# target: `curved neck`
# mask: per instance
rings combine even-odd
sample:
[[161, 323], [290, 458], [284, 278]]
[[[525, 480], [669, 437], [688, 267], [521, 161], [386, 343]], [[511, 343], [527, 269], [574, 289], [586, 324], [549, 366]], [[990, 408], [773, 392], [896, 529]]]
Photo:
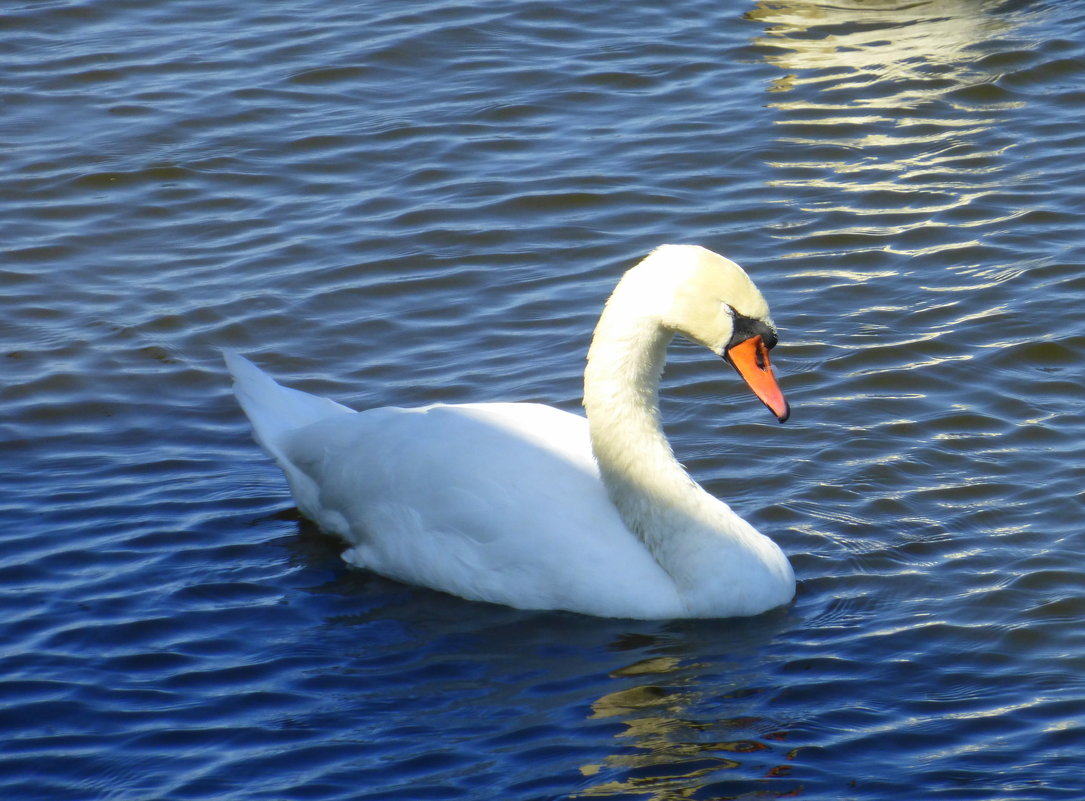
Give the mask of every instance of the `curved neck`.
[[[665, 245], [625, 274], [606, 304], [595, 331], [585, 372], [584, 400], [593, 452], [608, 496], [630, 532], [640, 539], [673, 581], [688, 615], [754, 614], [788, 602], [794, 593], [794, 573], [779, 547], [694, 482], [674, 456], [662, 428], [657, 395], [668, 346], [679, 323], [693, 339], [720, 353], [708, 343], [727, 340], [717, 335], [723, 328], [714, 322], [718, 310], [701, 302], [705, 252]], [[739, 272], [731, 277], [730, 291], [757, 293], [740, 269], [728, 262]]]
[[695, 483], [676, 459], [662, 429], [658, 401], [658, 388], [666, 358], [666, 348], [675, 334], [652, 315], [633, 313], [617, 291], [603, 312], [593, 338], [585, 374], [584, 398], [593, 449], [608, 494], [627, 526], [647, 545], [663, 567], [673, 574], [670, 553], [678, 543], [673, 530], [690, 531], [690, 517], [704, 523], [705, 506], [720, 504]]
[[715, 614], [724, 608], [730, 614], [754, 614], [789, 601], [794, 591], [794, 578], [789, 563], [778, 547], [694, 482], [674, 456], [662, 429], [658, 404], [658, 387], [665, 361], [665, 350], [675, 333], [630, 296], [624, 295], [619, 285], [600, 318], [589, 353], [585, 376], [584, 399], [593, 450], [607, 493], [629, 530], [643, 542], [660, 566], [672, 577], [689, 615]]

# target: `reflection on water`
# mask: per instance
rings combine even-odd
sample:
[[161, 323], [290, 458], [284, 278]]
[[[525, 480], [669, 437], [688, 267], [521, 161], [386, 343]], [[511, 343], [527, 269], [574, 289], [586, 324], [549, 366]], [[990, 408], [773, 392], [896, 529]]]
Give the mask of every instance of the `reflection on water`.
[[992, 14], [997, 2], [929, 2], [917, 3], [761, 3], [749, 15], [767, 26], [757, 43], [767, 49], [766, 60], [786, 73], [773, 80], [780, 148], [787, 156], [772, 163], [783, 175], [770, 183], [819, 219], [819, 229], [791, 229], [809, 238], [812, 246], [790, 255], [803, 258], [825, 250], [880, 251], [922, 257], [981, 244], [970, 229], [1020, 215], [1020, 210], [983, 209], [985, 197], [1000, 190], [1000, 173], [1014, 144], [997, 133], [1008, 112], [1025, 104], [997, 86], [998, 67], [983, 64], [983, 43], [1009, 35], [1016, 25], [1012, 17]]
[[[765, 25], [765, 35], [756, 40], [759, 45], [779, 49], [767, 58], [770, 63], [788, 71], [850, 68], [858, 84], [868, 88], [870, 78], [925, 79], [934, 73], [947, 78], [961, 72], [972, 57], [965, 51], [975, 45], [1010, 33], [1016, 25], [1010, 16], [993, 14], [1003, 3], [990, 0], [941, 0], [873, 2], [774, 2], [763, 0], [746, 16]], [[825, 76], [795, 76], [779, 79], [777, 88], [829, 79]], [[878, 106], [876, 98], [869, 103]]]
[[[670, 800], [783, 797], [876, 801], [1081, 799], [1085, 673], [1085, 453], [1082, 189], [1085, 6], [1079, 3], [838, 0], [605, 4], [554, 2], [148, 3], [24, 2], [5, 17], [0, 215], [8, 223], [0, 277], [1, 451], [0, 643], [0, 799], [98, 800], [527, 801], [576, 797]], [[784, 547], [801, 582], [794, 606], [778, 618], [697, 623], [611, 621], [476, 605], [345, 567], [339, 543], [298, 522], [280, 472], [258, 451], [232, 397], [218, 348], [252, 353], [292, 384], [357, 405], [532, 399], [576, 409], [586, 339], [618, 271], [661, 241], [698, 241], [725, 251], [756, 273], [781, 328], [779, 367], [796, 413], [786, 426], [771, 424], [699, 350], [675, 348], [665, 396], [667, 430], [696, 477]]]
[[747, 675], [720, 675], [721, 665], [665, 655], [643, 658], [611, 672], [613, 680], [634, 679], [637, 683], [599, 696], [591, 705], [590, 720], [620, 719], [623, 728], [615, 734], [617, 750], [602, 762], [585, 764], [579, 769], [585, 777], [608, 775], [609, 779], [585, 788], [577, 797], [603, 797], [635, 795], [648, 801], [666, 801], [716, 789], [732, 798], [743, 785], [730, 771], [745, 767], [745, 775], [760, 775], [764, 780], [749, 782], [750, 786], [768, 790], [762, 781], [789, 776], [793, 751], [787, 743], [788, 733], [760, 713], [761, 693]]

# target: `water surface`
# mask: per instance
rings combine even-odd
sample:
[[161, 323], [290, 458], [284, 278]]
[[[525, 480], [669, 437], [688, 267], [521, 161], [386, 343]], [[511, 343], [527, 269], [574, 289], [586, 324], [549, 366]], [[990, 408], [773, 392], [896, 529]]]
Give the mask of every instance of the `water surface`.
[[[0, 796], [12, 799], [722, 799], [1079, 799], [1085, 795], [1085, 489], [1083, 197], [1085, 10], [1074, 3], [975, 0], [624, 4], [489, 1], [248, 4], [60, 2], [21, 2], [0, 12], [0, 217], [2, 221], [0, 481]], [[692, 346], [675, 344], [664, 387], [668, 434], [695, 477], [783, 546], [797, 570], [799, 593], [790, 609], [749, 620], [645, 623], [509, 610], [411, 588], [343, 565], [337, 543], [297, 517], [280, 474], [256, 448], [230, 394], [218, 348], [239, 348], [286, 382], [359, 406], [514, 399], [578, 409], [581, 369], [595, 315], [619, 274], [652, 247], [666, 241], [702, 243], [743, 263], [766, 293], [782, 336], [773, 358], [795, 412], [779, 427], [719, 361]]]

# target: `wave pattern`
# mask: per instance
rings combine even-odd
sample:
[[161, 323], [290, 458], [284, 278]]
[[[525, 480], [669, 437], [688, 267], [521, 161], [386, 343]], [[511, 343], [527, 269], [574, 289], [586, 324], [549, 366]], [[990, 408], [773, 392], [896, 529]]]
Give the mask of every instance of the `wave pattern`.
[[[4, 10], [0, 168], [5, 313], [0, 321], [0, 511], [0, 796], [16, 800], [255, 799], [828, 798], [1079, 799], [1085, 731], [1085, 583], [1082, 269], [1080, 176], [1084, 17], [1072, 3], [901, 0], [601, 5], [547, 2], [225, 4], [55, 1]], [[676, 344], [663, 405], [675, 448], [699, 480], [779, 541], [794, 561], [801, 589], [791, 609], [750, 621], [643, 623], [520, 612], [452, 599], [345, 567], [336, 544], [296, 516], [279, 473], [258, 453], [230, 396], [217, 349], [239, 348], [291, 383], [359, 406], [492, 399], [539, 400], [576, 410], [582, 360], [597, 310], [622, 268], [661, 241], [699, 241], [745, 263], [768, 295], [783, 336], [776, 361], [796, 414], [784, 428], [770, 423], [717, 363]]]

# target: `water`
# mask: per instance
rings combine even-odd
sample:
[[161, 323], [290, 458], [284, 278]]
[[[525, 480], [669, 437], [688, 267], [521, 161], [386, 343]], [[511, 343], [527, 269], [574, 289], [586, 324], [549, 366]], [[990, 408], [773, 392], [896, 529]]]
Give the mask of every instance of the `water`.
[[[1085, 796], [1085, 454], [1082, 188], [1085, 10], [1077, 3], [976, 0], [629, 4], [532, 2], [256, 3], [20, 2], [0, 12], [1, 295], [0, 796], [6, 799], [722, 799], [1079, 799]], [[598, 308], [622, 269], [664, 241], [701, 242], [745, 264], [769, 298], [782, 340], [774, 355], [794, 416], [779, 427], [717, 359], [676, 344], [664, 386], [667, 426], [677, 452], [701, 482], [783, 545], [800, 579], [794, 606], [754, 620], [644, 623], [510, 610], [446, 597], [345, 567], [336, 543], [296, 516], [279, 473], [252, 443], [216, 351], [236, 347], [288, 382], [359, 406], [491, 399], [538, 400], [576, 410], [583, 356]]]

